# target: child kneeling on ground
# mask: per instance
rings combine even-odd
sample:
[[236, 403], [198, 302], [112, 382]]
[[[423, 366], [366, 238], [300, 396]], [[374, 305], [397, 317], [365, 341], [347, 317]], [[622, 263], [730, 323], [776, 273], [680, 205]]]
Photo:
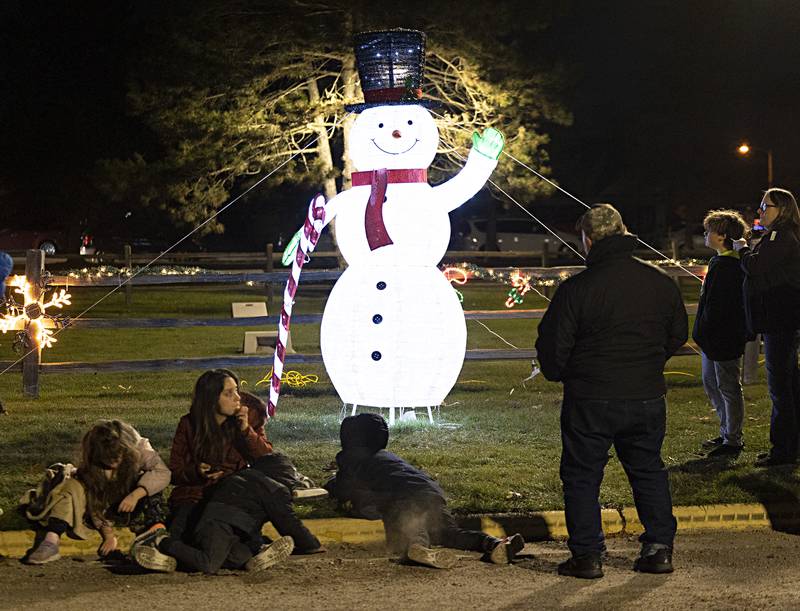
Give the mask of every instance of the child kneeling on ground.
[[403, 560], [436, 568], [451, 568], [456, 562], [456, 555], [448, 549], [432, 549], [433, 545], [472, 551], [484, 552], [485, 558], [496, 564], [509, 564], [525, 545], [521, 534], [499, 539], [478, 531], [463, 530], [457, 526], [454, 518], [447, 508], [444, 494], [437, 482], [396, 455], [386, 450], [388, 439], [388, 425], [379, 414], [363, 413], [343, 419], [340, 430], [341, 450], [336, 457], [338, 472], [325, 486], [332, 496], [343, 502], [350, 502], [358, 515], [370, 519], [383, 519], [387, 542], [392, 553], [399, 553]]
[[[310, 554], [325, 551], [318, 540], [303, 524], [293, 511], [291, 489], [266, 475], [275, 470], [273, 455], [266, 455], [255, 460], [252, 466], [226, 476], [208, 491], [205, 503], [188, 543], [160, 531], [140, 540], [132, 549], [132, 556], [139, 565], [147, 569], [164, 572], [175, 570], [175, 559], [184, 569], [212, 574], [223, 568], [257, 571], [265, 569], [287, 558], [291, 553]], [[273, 543], [265, 545], [261, 532], [265, 522], [270, 522], [282, 536]]]
[[710, 457], [737, 457], [743, 449], [744, 397], [740, 378], [742, 357], [748, 337], [746, 326], [743, 291], [744, 274], [741, 267], [738, 253], [732, 249], [733, 241], [748, 235], [749, 229], [739, 212], [732, 210], [715, 210], [708, 213], [704, 220], [706, 246], [718, 252], [709, 262], [707, 274], [703, 282], [692, 336], [702, 351], [702, 382], [706, 393], [720, 420], [719, 436], [702, 442]]
[[170, 482], [170, 471], [146, 438], [142, 437], [133, 427], [119, 420], [103, 420], [94, 425], [83, 437], [81, 446], [82, 456], [77, 470], [71, 465], [54, 465], [49, 471], [52, 475], [36, 490], [29, 490], [19, 502], [26, 517], [37, 525], [37, 545], [23, 560], [29, 564], [44, 564], [60, 558], [59, 545], [60, 537], [65, 533], [75, 539], [88, 539], [93, 528], [101, 533], [102, 541], [97, 553], [102, 557], [109, 556], [118, 546], [113, 527], [115, 523], [127, 526], [134, 532], [144, 534], [164, 529], [164, 517], [162, 491]]

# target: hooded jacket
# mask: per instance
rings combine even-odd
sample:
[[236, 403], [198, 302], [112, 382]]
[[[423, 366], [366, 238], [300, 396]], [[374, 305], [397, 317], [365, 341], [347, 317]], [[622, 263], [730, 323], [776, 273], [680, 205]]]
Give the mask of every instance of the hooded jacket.
[[369, 519], [380, 519], [393, 504], [416, 498], [428, 499], [435, 498], [444, 503], [444, 493], [436, 481], [401, 458], [385, 449], [388, 441], [388, 425], [380, 415], [372, 413], [363, 413], [358, 415], [345, 418], [340, 428], [341, 450], [336, 457], [338, 469], [337, 476], [324, 485], [330, 494], [342, 502], [350, 501], [356, 514]]
[[643, 400], [656, 398], [666, 393], [663, 372], [665, 363], [686, 341], [688, 334], [688, 319], [681, 295], [675, 283], [663, 271], [631, 255], [638, 239], [632, 235], [613, 235], [594, 243], [586, 259], [586, 270], [560, 284], [538, 328], [537, 355], [543, 375], [549, 380], [563, 382], [565, 399], [602, 399]]
[[746, 327], [743, 291], [744, 276], [738, 256], [718, 255], [710, 259], [706, 276], [703, 283], [692, 335], [694, 340], [708, 358], [713, 361], [726, 361], [736, 359], [743, 355], [745, 344], [748, 338]]
[[224, 477], [207, 492], [207, 505], [201, 520], [214, 519], [231, 524], [247, 533], [259, 533], [263, 524], [272, 518], [270, 511], [271, 507], [270, 499], [279, 499], [288, 507], [291, 503], [291, 493], [285, 485], [269, 477], [270, 464], [264, 460], [267, 456], [256, 459], [252, 467], [240, 470]]
[[759, 243], [752, 248], [745, 248], [740, 251], [741, 266], [745, 276], [744, 286], [746, 314], [748, 329], [751, 333], [770, 333], [800, 329], [800, 244], [792, 232], [778, 228], [766, 233]]

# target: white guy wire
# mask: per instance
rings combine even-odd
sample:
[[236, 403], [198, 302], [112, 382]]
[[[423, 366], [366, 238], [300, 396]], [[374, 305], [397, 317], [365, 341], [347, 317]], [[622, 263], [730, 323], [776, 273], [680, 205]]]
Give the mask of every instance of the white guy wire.
[[[539, 172], [529, 166], [503, 149], [502, 154], [511, 159], [541, 179], [568, 196], [589, 210], [592, 207]], [[678, 267], [702, 283], [703, 279], [693, 273], [685, 267], [678, 261], [669, 257], [652, 246], [637, 236], [637, 241], [646, 247]], [[548, 231], [566, 245], [583, 259], [586, 260], [578, 253], [518, 202], [511, 197], [490, 180], [490, 182], [519, 207], [537, 221]], [[471, 132], [468, 128], [454, 126], [462, 131]], [[444, 115], [430, 111], [444, 120]], [[464, 158], [454, 151], [463, 161]]]
[[[132, 275], [122, 282], [74, 317], [70, 317], [70, 322], [81, 318], [111, 295], [148, 269], [157, 261], [199, 230], [269, 178], [296, 157], [307, 150], [318, 141], [319, 136], [315, 136], [308, 144], [281, 163], [251, 186], [190, 231]], [[38, 347], [30, 350], [0, 372], [0, 377], [38, 349]], [[70, 326], [58, 328], [53, 334], [54, 337]], [[349, 116], [352, 112], [344, 116]]]
[[473, 318], [473, 322], [475, 322], [482, 326], [493, 335], [495, 336], [515, 350], [519, 350], [519, 348], [512, 344], [479, 320]]
[[[547, 231], [551, 234], [565, 246], [571, 250], [584, 261], [585, 259], [580, 253], [553, 231], [545, 224], [509, 194], [489, 178], [488, 182], [537, 222]], [[466, 159], [455, 150], [453, 152], [462, 162], [466, 162]]]

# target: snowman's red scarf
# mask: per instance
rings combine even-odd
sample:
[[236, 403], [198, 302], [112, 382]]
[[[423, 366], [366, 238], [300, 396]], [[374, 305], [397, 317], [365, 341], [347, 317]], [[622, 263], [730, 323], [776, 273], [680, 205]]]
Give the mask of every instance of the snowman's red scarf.
[[365, 227], [368, 244], [373, 251], [381, 247], [393, 244], [384, 223], [382, 210], [388, 183], [408, 183], [427, 182], [427, 169], [379, 169], [377, 170], [352, 173], [352, 186], [371, 186], [369, 201], [365, 213]]

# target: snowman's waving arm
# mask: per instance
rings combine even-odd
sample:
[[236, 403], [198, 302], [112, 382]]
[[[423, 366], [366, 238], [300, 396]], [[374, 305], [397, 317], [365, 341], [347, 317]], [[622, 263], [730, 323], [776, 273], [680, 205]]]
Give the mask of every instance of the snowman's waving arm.
[[455, 176], [446, 182], [433, 188], [435, 200], [445, 207], [446, 211], [449, 212], [460, 206], [471, 198], [483, 187], [497, 165], [497, 160], [504, 147], [504, 138], [500, 131], [488, 127], [481, 137], [477, 132], [473, 134], [473, 147], [462, 170]]

